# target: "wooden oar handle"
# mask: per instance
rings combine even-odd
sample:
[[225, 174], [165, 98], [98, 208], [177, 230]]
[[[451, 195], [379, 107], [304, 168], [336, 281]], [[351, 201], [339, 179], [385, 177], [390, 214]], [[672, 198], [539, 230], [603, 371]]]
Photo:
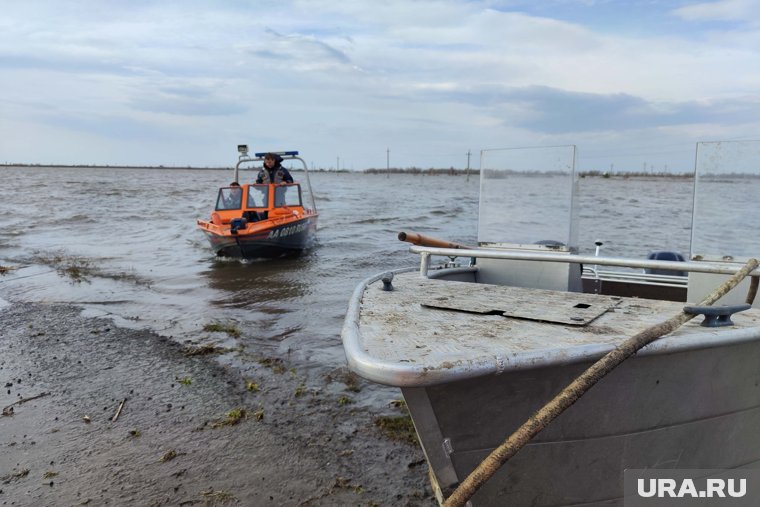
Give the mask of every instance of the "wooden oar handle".
[[409, 242], [416, 245], [433, 247], [444, 248], [470, 248], [469, 246], [423, 235], [418, 233], [402, 231], [398, 233], [398, 239], [402, 241]]

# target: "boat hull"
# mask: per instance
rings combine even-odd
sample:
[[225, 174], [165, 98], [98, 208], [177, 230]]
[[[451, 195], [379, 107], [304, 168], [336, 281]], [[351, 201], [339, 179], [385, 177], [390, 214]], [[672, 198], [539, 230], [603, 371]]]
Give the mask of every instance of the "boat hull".
[[237, 234], [221, 233], [203, 228], [205, 234], [217, 256], [248, 259], [261, 258], [274, 258], [299, 254], [311, 247], [315, 239], [317, 220], [316, 216], [308, 216], [303, 218], [261, 229], [250, 232], [239, 231]]
[[[388, 272], [366, 280], [355, 289], [342, 333], [349, 367], [365, 378], [401, 388], [429, 466], [433, 488], [441, 502], [501, 443], [586, 369], [622, 341], [682, 311], [683, 303], [471, 283], [473, 268], [442, 270], [436, 280], [408, 271], [396, 271], [389, 291], [382, 282]], [[473, 506], [529, 505], [543, 507], [566, 505], [603, 506], [623, 504], [625, 469], [729, 469], [760, 466], [760, 363], [760, 311], [752, 309], [733, 316], [735, 327], [705, 328], [695, 319], [640, 351], [603, 378], [508, 461], [471, 499]], [[595, 309], [588, 323], [571, 324], [580, 313]], [[491, 303], [498, 302], [504, 310], [494, 314]]]
[[[524, 447], [473, 496], [471, 505], [522, 505], [545, 506], [572, 505], [621, 505], [623, 501], [623, 472], [627, 469], [728, 469], [760, 466], [760, 371], [760, 341], [754, 341], [730, 346], [635, 357], [614, 370]], [[592, 363], [590, 362], [504, 373], [433, 386], [401, 388], [437, 486], [443, 499], [500, 443]]]

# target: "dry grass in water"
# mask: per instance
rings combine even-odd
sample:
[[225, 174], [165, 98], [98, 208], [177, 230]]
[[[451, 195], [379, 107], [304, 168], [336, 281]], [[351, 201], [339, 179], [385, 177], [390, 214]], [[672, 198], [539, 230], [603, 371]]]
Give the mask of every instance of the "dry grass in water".
[[386, 437], [392, 440], [407, 443], [411, 445], [418, 445], [417, 437], [410, 415], [404, 415], [402, 416], [382, 416], [375, 418], [374, 423]]
[[257, 361], [262, 365], [268, 367], [275, 373], [280, 374], [285, 373], [286, 369], [284, 365], [282, 359], [276, 358], [262, 358]]
[[245, 418], [246, 414], [245, 409], [237, 408], [227, 413], [224, 419], [212, 423], [211, 428], [217, 428], [235, 425]]
[[237, 503], [238, 499], [228, 492], [214, 490], [212, 488], [208, 490], [201, 491], [200, 495], [205, 499], [207, 505], [213, 505], [218, 502], [223, 503], [229, 503], [233, 502]]
[[225, 333], [231, 336], [236, 337], [240, 337], [241, 333], [240, 329], [235, 326], [235, 325], [216, 322], [214, 323], [206, 324], [203, 328], [204, 331], [209, 332], [218, 332]]
[[200, 356], [214, 354], [220, 354], [225, 353], [229, 351], [229, 349], [212, 345], [202, 345], [197, 347], [191, 346], [186, 347], [184, 351], [184, 355], [188, 357], [195, 356]]
[[177, 457], [178, 453], [174, 450], [170, 450], [163, 454], [162, 457], [158, 460], [163, 463], [167, 462]]

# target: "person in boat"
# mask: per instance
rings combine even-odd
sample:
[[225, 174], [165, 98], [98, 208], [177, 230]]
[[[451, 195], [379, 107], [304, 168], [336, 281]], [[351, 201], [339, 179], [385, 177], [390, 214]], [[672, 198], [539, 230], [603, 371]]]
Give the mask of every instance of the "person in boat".
[[260, 171], [255, 182], [258, 184], [268, 184], [272, 183], [276, 184], [285, 183], [293, 183], [293, 179], [288, 170], [281, 166], [282, 159], [279, 155], [272, 153], [267, 153], [264, 158], [264, 166]]
[[242, 203], [242, 189], [237, 181], [235, 181], [230, 184], [230, 189], [227, 195], [224, 200], [225, 208], [230, 209], [239, 208]]

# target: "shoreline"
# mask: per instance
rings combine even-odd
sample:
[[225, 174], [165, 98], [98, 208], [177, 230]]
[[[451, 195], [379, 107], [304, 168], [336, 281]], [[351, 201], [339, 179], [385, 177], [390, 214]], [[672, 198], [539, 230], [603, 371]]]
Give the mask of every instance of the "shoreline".
[[252, 381], [233, 368], [222, 365], [211, 356], [195, 354], [173, 340], [148, 331], [119, 328], [107, 319], [80, 316], [80, 309], [72, 304], [13, 303], [0, 309], [0, 381], [3, 387], [0, 406], [11, 414], [0, 416], [0, 505], [367, 505], [436, 506], [427, 479], [427, 467], [420, 447], [382, 434], [378, 420], [402, 420], [406, 410], [395, 407], [367, 409], [352, 407], [348, 393], [361, 387], [337, 374], [331, 383], [344, 382], [345, 389], [335, 389], [335, 385], [306, 388], [285, 362], [256, 365]]

